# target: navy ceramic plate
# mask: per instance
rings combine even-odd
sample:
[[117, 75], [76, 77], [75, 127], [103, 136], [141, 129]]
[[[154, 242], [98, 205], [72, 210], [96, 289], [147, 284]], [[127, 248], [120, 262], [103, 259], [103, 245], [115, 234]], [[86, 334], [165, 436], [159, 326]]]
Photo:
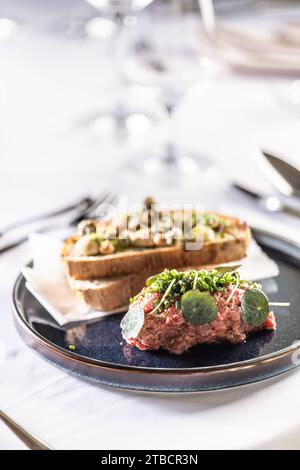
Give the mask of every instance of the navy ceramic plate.
[[[116, 387], [153, 392], [199, 392], [223, 389], [260, 381], [286, 372], [298, 366], [298, 352], [300, 357], [300, 276], [300, 246], [266, 232], [254, 231], [255, 238], [264, 249], [279, 265], [280, 275], [276, 278], [261, 281], [265, 290], [274, 301], [291, 301], [291, 307], [276, 309], [277, 332], [262, 332], [249, 338], [246, 343], [239, 345], [197, 345], [179, 357], [162, 351], [152, 352], [139, 350], [124, 343], [119, 327], [122, 314], [115, 314], [93, 323], [71, 326], [63, 329], [57, 325], [47, 312], [26, 288], [24, 277], [20, 274], [14, 288], [13, 297], [16, 325], [24, 341], [40, 355], [57, 366], [80, 377]], [[70, 350], [70, 345], [75, 345], [75, 350]]]

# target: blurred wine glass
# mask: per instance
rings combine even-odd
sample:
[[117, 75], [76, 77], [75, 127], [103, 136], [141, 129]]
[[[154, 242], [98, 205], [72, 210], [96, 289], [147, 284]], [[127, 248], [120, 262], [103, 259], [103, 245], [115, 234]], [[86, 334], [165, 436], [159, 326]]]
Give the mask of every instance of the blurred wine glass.
[[115, 24], [115, 30], [112, 38], [113, 46], [112, 59], [114, 63], [113, 79], [114, 89], [107, 94], [106, 98], [102, 100], [102, 107], [99, 107], [96, 114], [89, 116], [85, 121], [93, 132], [97, 134], [102, 140], [108, 140], [114, 142], [126, 139], [134, 140], [135, 134], [138, 139], [143, 131], [148, 129], [154, 123], [156, 123], [162, 118], [158, 108], [150, 101], [148, 94], [144, 100], [140, 89], [136, 92], [129, 89], [124, 73], [123, 66], [127, 51], [127, 42], [126, 31], [128, 27], [135, 25], [136, 19], [135, 14], [149, 5], [154, 0], [84, 0], [95, 8]]
[[207, 51], [205, 41], [201, 41], [201, 24], [199, 12], [195, 15], [183, 15], [181, 9], [173, 9], [164, 20], [159, 16], [153, 19], [135, 46], [134, 52], [126, 62], [126, 73], [129, 78], [141, 84], [150, 86], [155, 89], [168, 115], [168, 119], [166, 123], [167, 135], [162, 146], [154, 149], [142, 158], [132, 159], [127, 168], [128, 175], [136, 180], [148, 178], [162, 185], [169, 183], [178, 185], [182, 183], [190, 185], [204, 177], [211, 168], [211, 163], [206, 156], [199, 154], [195, 155], [180, 149], [177, 140], [178, 130], [176, 121], [173, 117], [185, 95], [195, 85], [211, 79], [218, 69], [217, 65]]

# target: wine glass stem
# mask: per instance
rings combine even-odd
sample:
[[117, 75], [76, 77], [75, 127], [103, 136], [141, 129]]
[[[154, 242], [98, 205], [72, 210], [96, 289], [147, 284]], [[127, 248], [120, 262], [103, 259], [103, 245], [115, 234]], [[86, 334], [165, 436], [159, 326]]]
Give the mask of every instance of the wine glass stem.
[[178, 154], [176, 140], [176, 128], [174, 118], [173, 116], [176, 105], [174, 104], [166, 104], [165, 106], [168, 114], [167, 122], [168, 128], [167, 142], [163, 159], [166, 164], [170, 166], [175, 166], [178, 160]]
[[114, 68], [113, 72], [117, 90], [117, 102], [116, 106], [115, 115], [116, 120], [120, 122], [120, 125], [123, 121], [124, 113], [123, 109], [124, 107], [123, 100], [125, 83], [124, 68], [124, 58], [126, 43], [126, 27], [125, 23], [126, 15], [119, 13], [114, 14], [114, 19], [116, 26], [116, 32], [114, 37], [113, 48], [114, 64]]
[[114, 68], [115, 78], [117, 80], [118, 84], [123, 85], [124, 81], [123, 64], [123, 60], [124, 54], [123, 49], [123, 45], [125, 26], [124, 22], [125, 18], [124, 15], [116, 14], [114, 19], [116, 26], [116, 32], [114, 38], [113, 51], [115, 66]]

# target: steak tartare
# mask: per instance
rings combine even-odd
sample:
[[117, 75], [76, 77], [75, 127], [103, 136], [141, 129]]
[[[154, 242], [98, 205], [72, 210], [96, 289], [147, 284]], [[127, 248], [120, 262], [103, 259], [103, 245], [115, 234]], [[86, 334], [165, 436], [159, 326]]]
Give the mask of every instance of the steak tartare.
[[121, 324], [124, 339], [131, 345], [143, 350], [156, 350], [161, 348], [176, 354], [181, 354], [195, 344], [225, 342], [238, 344], [244, 342], [249, 334], [261, 330], [276, 330], [276, 324], [274, 314], [270, 309], [268, 299], [257, 284], [240, 280], [238, 272], [225, 272], [220, 269], [210, 271], [203, 270], [199, 271], [194, 270], [183, 272], [166, 270], [162, 273], [148, 280], [144, 289], [133, 299], [130, 307]]

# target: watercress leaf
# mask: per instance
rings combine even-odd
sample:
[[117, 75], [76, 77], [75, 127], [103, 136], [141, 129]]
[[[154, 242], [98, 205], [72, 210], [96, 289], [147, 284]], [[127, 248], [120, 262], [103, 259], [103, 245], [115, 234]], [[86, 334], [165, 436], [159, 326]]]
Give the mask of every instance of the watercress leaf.
[[131, 305], [128, 311], [123, 318], [121, 322], [120, 326], [122, 330], [122, 335], [124, 339], [136, 338], [141, 330], [143, 326], [144, 322], [144, 309], [140, 304], [136, 303], [136, 304]]
[[218, 312], [216, 302], [213, 296], [207, 291], [201, 292], [197, 289], [194, 289], [187, 292], [182, 296], [181, 301], [181, 307], [185, 318], [188, 322], [198, 324], [204, 324], [212, 322], [216, 317]]
[[269, 302], [268, 298], [264, 292], [256, 288], [251, 288], [247, 290], [243, 296], [241, 304], [241, 314], [243, 322], [248, 325], [253, 326], [258, 326], [262, 324], [266, 319], [270, 311]]

